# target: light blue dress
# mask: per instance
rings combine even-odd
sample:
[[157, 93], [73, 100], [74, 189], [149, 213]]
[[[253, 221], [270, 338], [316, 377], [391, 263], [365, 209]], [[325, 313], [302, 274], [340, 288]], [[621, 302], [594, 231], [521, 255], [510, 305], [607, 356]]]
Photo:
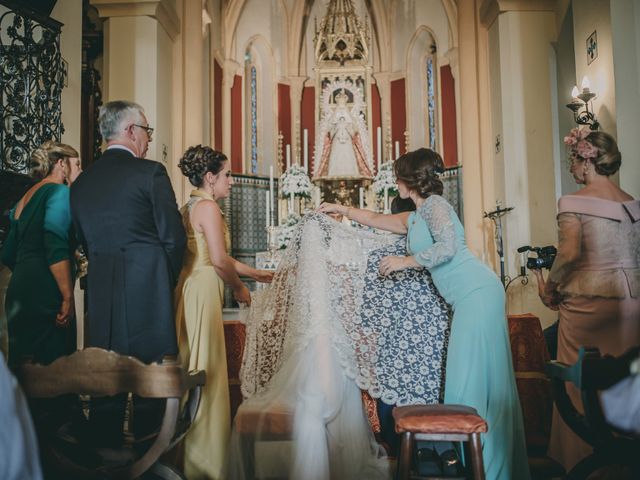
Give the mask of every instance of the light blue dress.
[[504, 290], [496, 275], [469, 251], [464, 241], [464, 229], [450, 204], [439, 195], [431, 195], [421, 207], [408, 218], [407, 249], [421, 265], [428, 269], [438, 290], [454, 310], [446, 362], [445, 403], [467, 405], [475, 408], [488, 424], [488, 433], [483, 436], [483, 455], [487, 480], [526, 480], [530, 478], [524, 435], [522, 414], [516, 387], [506, 320]]

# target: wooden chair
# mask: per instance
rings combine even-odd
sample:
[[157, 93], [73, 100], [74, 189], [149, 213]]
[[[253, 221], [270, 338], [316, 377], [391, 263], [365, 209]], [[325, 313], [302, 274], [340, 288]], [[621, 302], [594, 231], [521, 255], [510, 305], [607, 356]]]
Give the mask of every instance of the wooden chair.
[[467, 463], [467, 469], [475, 480], [485, 480], [480, 433], [486, 433], [488, 429], [487, 423], [477, 413], [475, 409], [467, 406], [457, 405], [438, 404], [436, 405], [418, 405], [395, 408], [393, 412], [396, 428], [396, 432], [402, 434], [400, 457], [398, 461], [398, 480], [405, 480], [432, 477], [419, 477], [412, 473], [412, 456], [414, 441], [435, 441], [464, 442], [465, 458], [472, 460]]
[[563, 467], [559, 463], [547, 456], [550, 434], [553, 402], [552, 398], [550, 381], [545, 372], [545, 365], [550, 359], [540, 322], [536, 316], [529, 314], [509, 315], [508, 324], [513, 363], [517, 388], [522, 409], [528, 458], [532, 479], [537, 480], [545, 480], [563, 476], [565, 472]]
[[[630, 374], [630, 364], [640, 355], [640, 347], [632, 348], [620, 357], [602, 356], [597, 348], [581, 346], [576, 364], [567, 365], [557, 361], [547, 363], [547, 372], [551, 379], [553, 396], [556, 405], [561, 416], [565, 422], [577, 435], [594, 448], [593, 453], [579, 462], [564, 478], [570, 480], [588, 478], [590, 474], [605, 466], [616, 465], [628, 467], [631, 471], [631, 478], [640, 478], [640, 438], [616, 430], [606, 422], [599, 399], [599, 392], [610, 387]], [[579, 412], [573, 404], [566, 390], [566, 382], [572, 383], [580, 389], [584, 409], [584, 413]]]
[[[156, 433], [144, 444], [152, 443], [145, 451], [139, 452], [141, 446], [125, 439], [121, 447], [99, 448], [88, 445], [70, 429], [72, 419], [59, 419], [63, 427], [52, 430], [36, 425], [40, 440], [42, 455], [61, 478], [108, 478], [131, 479], [139, 477], [151, 468], [156, 477], [173, 479], [184, 478], [180, 473], [158, 462], [161, 455], [172, 448], [183, 438], [195, 417], [199, 404], [201, 389], [205, 382], [205, 371], [187, 372], [174, 360], [165, 360], [161, 363], [147, 365], [134, 358], [97, 348], [88, 348], [66, 357], [61, 357], [49, 365], [41, 365], [28, 362], [21, 364], [17, 371], [17, 377], [29, 400], [38, 402], [66, 395], [84, 395], [99, 397], [130, 393], [144, 398], [165, 400], [164, 415]], [[188, 396], [181, 409], [181, 400], [188, 392]], [[101, 432], [90, 432], [97, 435]]]

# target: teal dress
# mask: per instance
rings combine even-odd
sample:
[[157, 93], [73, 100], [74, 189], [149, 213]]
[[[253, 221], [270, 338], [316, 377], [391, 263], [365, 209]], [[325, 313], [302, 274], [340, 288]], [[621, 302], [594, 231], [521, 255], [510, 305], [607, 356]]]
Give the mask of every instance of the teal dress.
[[69, 188], [63, 184], [47, 183], [38, 189], [24, 207], [18, 219], [15, 218], [15, 207], [10, 213], [11, 227], [2, 252], [2, 260], [13, 272], [7, 289], [5, 301], [9, 342], [9, 365], [15, 365], [25, 356], [29, 356], [39, 363], [48, 363], [75, 350], [75, 324], [65, 328], [56, 327], [55, 319], [62, 302], [62, 295], [48, 266], [71, 258]]
[[407, 249], [421, 265], [428, 269], [439, 292], [453, 308], [453, 316], [446, 362], [445, 403], [467, 405], [475, 408], [488, 424], [488, 433], [483, 436], [483, 455], [487, 480], [525, 480], [530, 478], [525, 442], [521, 408], [516, 388], [506, 321], [504, 289], [495, 274], [469, 251], [464, 241], [464, 230], [452, 207], [440, 196], [432, 194], [418, 210], [410, 215], [408, 221]]

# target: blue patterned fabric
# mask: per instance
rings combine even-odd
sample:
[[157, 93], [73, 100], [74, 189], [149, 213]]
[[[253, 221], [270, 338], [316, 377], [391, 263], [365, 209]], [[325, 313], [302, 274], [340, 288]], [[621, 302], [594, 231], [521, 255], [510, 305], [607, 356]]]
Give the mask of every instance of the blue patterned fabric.
[[368, 391], [375, 397], [390, 405], [433, 404], [441, 401], [443, 394], [442, 384], [444, 376], [445, 356], [450, 324], [450, 310], [443, 298], [437, 292], [426, 269], [411, 269], [397, 272], [387, 277], [381, 277], [378, 272], [380, 260], [387, 256], [407, 255], [404, 240], [372, 252], [368, 259], [360, 320], [365, 328], [370, 328], [372, 338], [376, 338], [376, 348], [372, 349], [372, 363], [376, 371], [374, 376], [378, 382]]

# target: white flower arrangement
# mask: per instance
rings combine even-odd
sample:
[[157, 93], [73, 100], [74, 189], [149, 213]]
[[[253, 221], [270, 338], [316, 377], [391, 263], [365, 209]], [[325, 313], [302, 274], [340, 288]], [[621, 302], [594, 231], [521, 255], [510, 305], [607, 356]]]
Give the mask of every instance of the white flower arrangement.
[[382, 164], [374, 179], [373, 188], [375, 194], [380, 197], [383, 195], [386, 188], [390, 197], [398, 194], [396, 180], [394, 173], [393, 164], [392, 160]]
[[295, 213], [290, 213], [279, 226], [277, 230], [277, 241], [278, 249], [283, 249], [287, 248], [297, 224], [300, 221], [301, 217]]
[[310, 199], [312, 186], [310, 179], [303, 167], [293, 163], [280, 179], [280, 190], [283, 198], [289, 198], [291, 195]]

